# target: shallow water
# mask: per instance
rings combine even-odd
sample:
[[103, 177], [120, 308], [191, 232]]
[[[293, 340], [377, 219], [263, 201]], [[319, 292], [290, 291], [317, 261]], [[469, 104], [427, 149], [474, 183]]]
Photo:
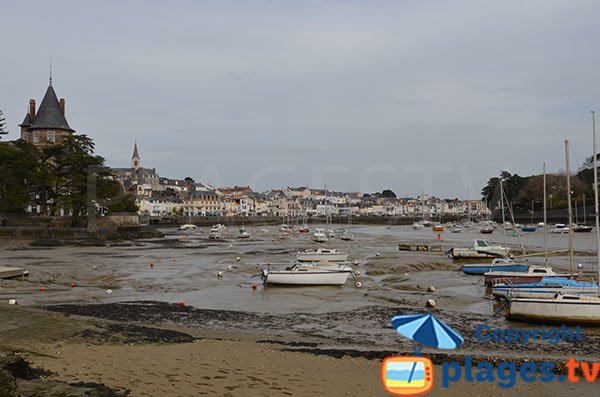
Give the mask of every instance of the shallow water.
[[[28, 280], [0, 280], [0, 300], [17, 299], [20, 304], [39, 305], [62, 303], [88, 303], [138, 300], [181, 301], [194, 307], [264, 313], [326, 312], [349, 311], [372, 305], [398, 306], [407, 305], [422, 307], [427, 299], [435, 298], [438, 308], [483, 314], [491, 314], [491, 302], [482, 298], [485, 292], [481, 278], [464, 276], [453, 262], [442, 253], [399, 252], [397, 243], [404, 241], [437, 241], [437, 234], [428, 229], [414, 230], [409, 226], [355, 226], [351, 230], [358, 241], [350, 242], [333, 239], [327, 246], [349, 252], [359, 271], [362, 288], [356, 288], [351, 278], [343, 287], [263, 287], [259, 275], [263, 263], [281, 264], [292, 263], [296, 251], [318, 246], [309, 240], [310, 235], [299, 235], [289, 239], [279, 239], [277, 228], [267, 226], [268, 234], [261, 233], [262, 227], [246, 227], [254, 236], [249, 240], [208, 241], [206, 230], [192, 234], [181, 234], [172, 229], [165, 229], [166, 238], [105, 247], [64, 247], [41, 249], [31, 249], [23, 245], [6, 247], [0, 251], [0, 264], [25, 267], [30, 273]], [[442, 234], [445, 250], [455, 245], [469, 246], [474, 238], [484, 238], [499, 244], [504, 240], [501, 231], [484, 236], [474, 228], [469, 231]], [[576, 250], [593, 250], [595, 234], [576, 234], [574, 239]], [[523, 233], [523, 240], [529, 247], [543, 248], [543, 233]], [[549, 235], [549, 246], [553, 249], [564, 249], [567, 242], [567, 235]], [[568, 269], [568, 257], [551, 257], [552, 266]], [[576, 263], [589, 263], [593, 257], [578, 257]], [[543, 258], [530, 258], [531, 263], [543, 263]], [[436, 287], [435, 294], [426, 291], [430, 284]], [[517, 238], [508, 237], [509, 244], [518, 244]], [[229, 232], [232, 238], [237, 231], [232, 227]]]

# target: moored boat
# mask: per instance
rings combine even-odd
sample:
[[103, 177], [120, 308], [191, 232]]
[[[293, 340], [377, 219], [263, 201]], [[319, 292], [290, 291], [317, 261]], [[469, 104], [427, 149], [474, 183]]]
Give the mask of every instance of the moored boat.
[[208, 238], [216, 240], [225, 238], [227, 233], [227, 229], [226, 225], [218, 224], [213, 226], [210, 230]]
[[458, 259], [492, 258], [496, 258], [507, 257], [510, 251], [510, 248], [505, 246], [492, 246], [487, 240], [479, 239], [474, 239], [473, 247], [469, 248], [455, 247], [449, 251], [453, 258]]
[[484, 273], [484, 282], [486, 286], [492, 286], [501, 283], [518, 284], [540, 282], [545, 277], [569, 277], [574, 279], [578, 278], [578, 274], [556, 273], [551, 267], [531, 266], [524, 272], [496, 271], [492, 271]]
[[316, 228], [314, 231], [312, 238], [313, 241], [321, 243], [329, 241], [325, 233], [325, 229], [320, 228]]
[[437, 224], [432, 226], [432, 231], [437, 232], [443, 232], [445, 230], [443, 225], [441, 224]]
[[576, 280], [572, 280], [564, 277], [544, 277], [541, 281], [534, 283], [517, 284], [503, 283], [493, 285], [492, 293], [494, 297], [507, 299], [514, 298], [527, 298], [532, 299], [543, 298], [547, 299], [552, 298], [559, 294], [590, 295], [588, 296], [596, 295], [598, 287], [595, 283], [581, 282]]
[[492, 260], [492, 263], [482, 264], [466, 264], [461, 266], [462, 273], [469, 275], [484, 275], [486, 272], [495, 271], [526, 272], [530, 266], [523, 263], [518, 263], [513, 260], [509, 258], [496, 258]]
[[283, 270], [273, 270], [269, 266], [262, 270], [262, 277], [265, 284], [288, 285], [344, 285], [352, 272], [352, 267], [346, 263], [325, 266], [312, 264], [301, 264], [299, 263]]
[[315, 251], [311, 250], [302, 251], [297, 253], [296, 258], [299, 262], [336, 262], [347, 261], [349, 255], [348, 253], [340, 252], [335, 249], [320, 248]]

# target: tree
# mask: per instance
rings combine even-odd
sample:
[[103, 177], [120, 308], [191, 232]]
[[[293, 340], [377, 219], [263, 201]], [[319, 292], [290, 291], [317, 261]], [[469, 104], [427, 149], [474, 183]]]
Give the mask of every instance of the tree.
[[104, 165], [104, 158], [93, 154], [94, 142], [85, 135], [70, 135], [60, 144], [39, 149], [23, 140], [18, 140], [13, 143], [0, 144], [0, 211], [23, 212], [25, 207], [30, 204], [41, 207], [41, 213], [53, 215], [60, 209], [75, 216], [85, 216], [91, 203], [99, 207], [107, 207], [111, 211], [127, 212], [137, 210], [132, 198], [123, 198], [124, 194], [121, 185], [110, 178], [110, 169]]
[[9, 133], [8, 132], [6, 129], [6, 124], [4, 116], [2, 110], [0, 110], [0, 138], [1, 140], [1, 135], [5, 135]]
[[391, 190], [387, 189], [381, 192], [381, 197], [385, 198], [389, 198], [394, 199], [397, 197], [395, 193]]

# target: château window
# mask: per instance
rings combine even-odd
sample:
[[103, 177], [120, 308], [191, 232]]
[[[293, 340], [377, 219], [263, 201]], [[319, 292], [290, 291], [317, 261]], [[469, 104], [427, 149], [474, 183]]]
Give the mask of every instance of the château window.
[[22, 132], [22, 138], [23, 140], [27, 140], [27, 132], [23, 131], [25, 132]]
[[55, 132], [53, 131], [48, 131], [47, 134], [47, 142], [50, 143], [55, 143]]
[[35, 143], [39, 143], [39, 131], [34, 131], [33, 134], [33, 142]]

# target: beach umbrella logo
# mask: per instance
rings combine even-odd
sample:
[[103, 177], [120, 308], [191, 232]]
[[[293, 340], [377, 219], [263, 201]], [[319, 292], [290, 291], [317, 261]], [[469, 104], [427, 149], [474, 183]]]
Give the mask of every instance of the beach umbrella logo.
[[399, 315], [392, 318], [391, 322], [396, 331], [402, 335], [417, 342], [420, 345], [443, 349], [454, 349], [460, 347], [465, 339], [457, 332], [431, 314], [417, 314], [415, 315]]
[[398, 333], [418, 343], [415, 349], [415, 356], [394, 356], [385, 358], [381, 367], [381, 378], [385, 389], [388, 393], [399, 396], [414, 396], [426, 393], [432, 389], [434, 376], [433, 365], [430, 359], [419, 355], [423, 346], [445, 349], [454, 349], [460, 347], [464, 340], [462, 336], [443, 322], [430, 314], [418, 314], [416, 315], [400, 315], [392, 318], [391, 323]]

